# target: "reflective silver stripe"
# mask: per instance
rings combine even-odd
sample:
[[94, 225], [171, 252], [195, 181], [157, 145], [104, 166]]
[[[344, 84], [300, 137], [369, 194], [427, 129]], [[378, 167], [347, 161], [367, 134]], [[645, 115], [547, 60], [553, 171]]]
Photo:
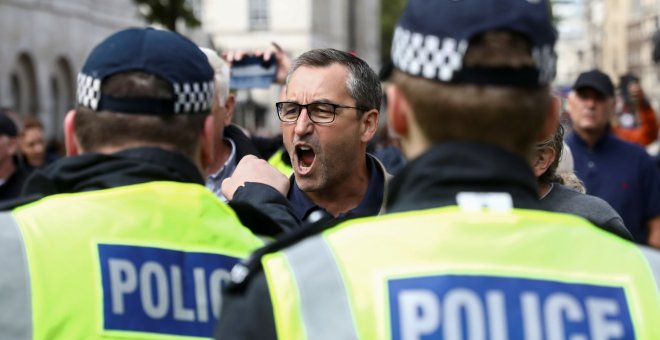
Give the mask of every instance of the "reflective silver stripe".
[[314, 340], [327, 339], [358, 339], [357, 332], [354, 324], [345, 286], [330, 248], [323, 238], [319, 236], [315, 236], [299, 243], [283, 252], [289, 263], [294, 275], [300, 293], [302, 317], [308, 339]]
[[637, 245], [646, 259], [650, 269], [653, 274], [655, 281], [656, 287], [659, 294], [660, 294], [660, 251], [646, 246]]
[[11, 213], [3, 212], [0, 216], [0, 339], [32, 339], [32, 321], [31, 298], [29, 271], [26, 252], [21, 232]]

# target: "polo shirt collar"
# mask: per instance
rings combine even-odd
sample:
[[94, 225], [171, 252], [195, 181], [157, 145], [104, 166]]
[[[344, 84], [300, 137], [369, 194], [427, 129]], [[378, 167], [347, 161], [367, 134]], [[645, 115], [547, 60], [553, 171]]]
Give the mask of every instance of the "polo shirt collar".
[[588, 145], [577, 132], [573, 131], [567, 138], [573, 143], [587, 149], [597, 149], [600, 148], [608, 142], [613, 138], [614, 138], [610, 131], [609, 127], [592, 148]]
[[[379, 169], [379, 167], [371, 155], [367, 155], [366, 159], [369, 176], [368, 187], [363, 199], [357, 207], [345, 213], [341, 213], [339, 217], [349, 214], [370, 215], [376, 215], [380, 210], [382, 205], [384, 193], [384, 184], [385, 182], [384, 175]], [[294, 213], [298, 218], [304, 221], [312, 212], [320, 210], [327, 215], [330, 215], [326, 210], [318, 206], [309, 198], [305, 194], [297, 185], [294, 174], [290, 178], [291, 185], [287, 197], [293, 207]]]

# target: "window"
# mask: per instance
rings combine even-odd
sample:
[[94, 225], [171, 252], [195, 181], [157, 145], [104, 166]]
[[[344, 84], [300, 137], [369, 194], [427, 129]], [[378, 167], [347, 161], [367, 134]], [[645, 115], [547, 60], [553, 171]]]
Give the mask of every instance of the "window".
[[248, 6], [249, 14], [249, 30], [267, 30], [269, 23], [269, 15], [268, 0], [249, 0]]

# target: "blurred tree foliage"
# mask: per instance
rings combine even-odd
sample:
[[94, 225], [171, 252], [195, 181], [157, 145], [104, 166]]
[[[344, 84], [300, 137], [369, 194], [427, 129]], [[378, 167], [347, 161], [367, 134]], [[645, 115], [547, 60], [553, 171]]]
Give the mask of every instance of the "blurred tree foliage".
[[173, 31], [176, 31], [176, 24], [181, 18], [187, 27], [199, 27], [201, 23], [199, 19], [195, 14], [192, 5], [192, 1], [188, 0], [133, 0], [137, 4], [140, 12], [149, 23], [153, 23], [160, 24]]
[[381, 0], [381, 61], [384, 63], [390, 59], [391, 44], [395, 26], [398, 19], [406, 3], [406, 0]]

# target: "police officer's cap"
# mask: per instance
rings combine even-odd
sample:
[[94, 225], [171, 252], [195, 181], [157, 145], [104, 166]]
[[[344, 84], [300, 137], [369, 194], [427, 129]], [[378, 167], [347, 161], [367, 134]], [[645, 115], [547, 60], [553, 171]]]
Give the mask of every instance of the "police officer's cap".
[[[551, 6], [547, 0], [409, 0], [395, 29], [391, 52], [393, 64], [397, 69], [414, 76], [418, 76], [441, 82], [481, 84], [524, 87], [548, 84], [553, 79], [555, 72], [556, 56], [554, 46], [557, 36], [552, 20]], [[493, 30], [503, 30], [515, 32], [524, 36], [530, 41], [533, 55], [536, 61], [536, 67], [505, 68], [463, 67], [463, 59], [471, 39], [482, 33]]]
[[[206, 57], [194, 43], [177, 33], [149, 28], [130, 28], [118, 32], [105, 39], [91, 52], [78, 76], [77, 97], [77, 104], [97, 111], [107, 110], [116, 112], [164, 115], [204, 113], [209, 113], [214, 93], [213, 72]], [[101, 85], [108, 76], [130, 71], [137, 71], [153, 74], [171, 85], [174, 95], [173, 99], [151, 98], [119, 98], [101, 94]]]

